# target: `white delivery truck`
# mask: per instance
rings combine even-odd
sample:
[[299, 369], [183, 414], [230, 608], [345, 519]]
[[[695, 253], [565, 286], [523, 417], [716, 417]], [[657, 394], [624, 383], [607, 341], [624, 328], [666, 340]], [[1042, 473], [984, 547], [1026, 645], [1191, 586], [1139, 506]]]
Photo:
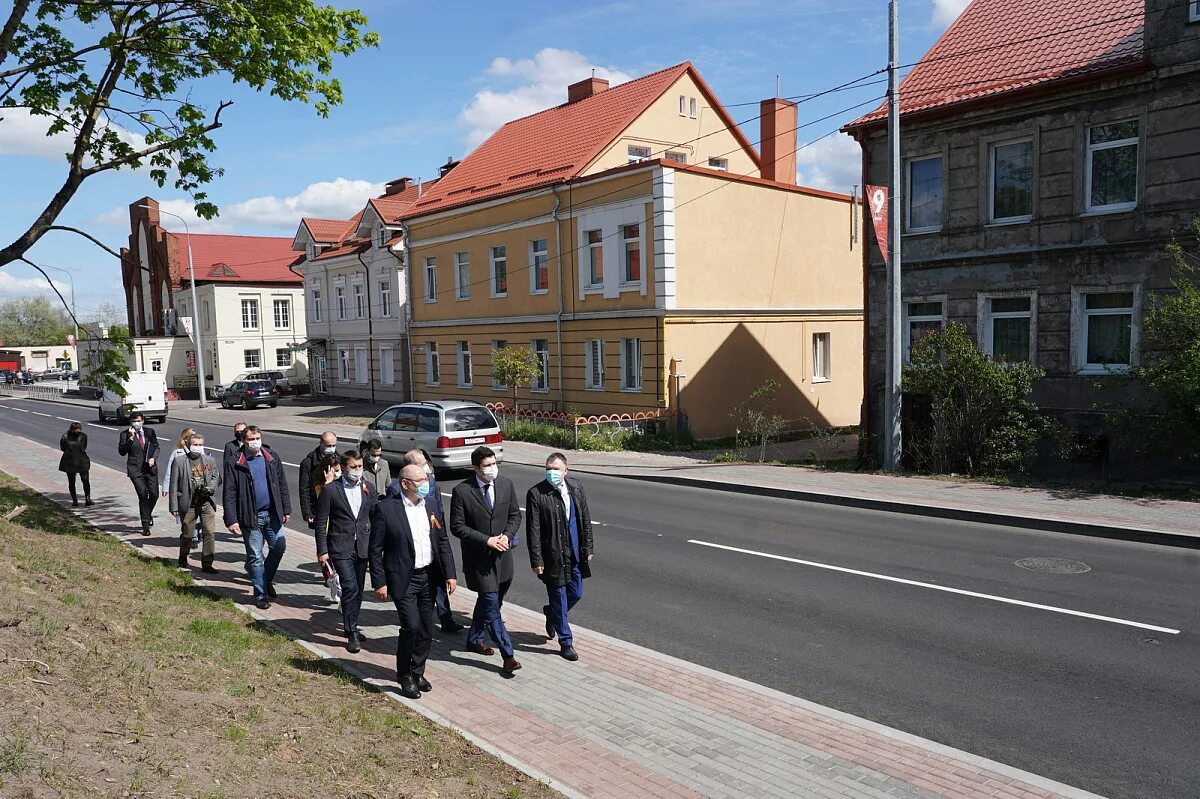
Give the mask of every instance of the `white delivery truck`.
[[108, 389], [104, 390], [100, 399], [98, 415], [101, 423], [113, 418], [122, 426], [128, 422], [130, 413], [135, 409], [141, 411], [148, 419], [153, 418], [162, 424], [166, 421], [168, 413], [165, 376], [163, 372], [131, 372], [126, 380], [121, 381], [127, 396], [122, 397]]

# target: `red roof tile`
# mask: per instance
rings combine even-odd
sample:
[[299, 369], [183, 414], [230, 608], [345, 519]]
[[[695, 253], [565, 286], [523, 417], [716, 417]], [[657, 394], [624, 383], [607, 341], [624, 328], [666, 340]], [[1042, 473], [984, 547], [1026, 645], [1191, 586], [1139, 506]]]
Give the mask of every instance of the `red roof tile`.
[[372, 247], [372, 243], [371, 239], [357, 238], [347, 240], [339, 245], [323, 251], [312, 260], [316, 261], [325, 260], [338, 257], [349, 254], [359, 253], [368, 251]]
[[342, 220], [311, 218], [305, 218], [301, 220], [307, 229], [310, 237], [317, 243], [329, 243], [340, 242], [353, 232], [353, 228], [349, 229], [352, 221]]
[[[1143, 0], [974, 0], [902, 81], [900, 92], [901, 114], [924, 112], [1019, 91], [1063, 79], [1080, 77], [1143, 63]], [[885, 120], [886, 101], [880, 108], [846, 125], [849, 129]]]
[[[292, 239], [282, 237], [250, 236], [204, 234], [194, 234], [190, 237], [197, 282], [236, 282], [259, 283], [265, 282], [302, 284], [302, 279], [288, 269], [289, 265], [302, 262], [303, 258], [292, 251]], [[181, 269], [181, 280], [189, 279], [187, 252], [188, 238], [185, 234], [167, 232], [167, 236], [172, 241]]]
[[380, 218], [387, 224], [397, 224], [404, 212], [408, 210], [419, 197], [428, 193], [433, 186], [437, 184], [437, 179], [421, 184], [412, 184], [401, 191], [390, 195], [386, 194], [369, 200], [369, 204]]

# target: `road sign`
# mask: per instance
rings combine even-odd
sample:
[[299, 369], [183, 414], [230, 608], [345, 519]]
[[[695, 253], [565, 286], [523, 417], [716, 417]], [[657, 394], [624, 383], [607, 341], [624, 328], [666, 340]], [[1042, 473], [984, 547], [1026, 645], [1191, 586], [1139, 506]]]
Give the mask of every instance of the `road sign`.
[[186, 333], [190, 339], [194, 338], [193, 333], [193, 317], [182, 317], [180, 320], [182, 323]]

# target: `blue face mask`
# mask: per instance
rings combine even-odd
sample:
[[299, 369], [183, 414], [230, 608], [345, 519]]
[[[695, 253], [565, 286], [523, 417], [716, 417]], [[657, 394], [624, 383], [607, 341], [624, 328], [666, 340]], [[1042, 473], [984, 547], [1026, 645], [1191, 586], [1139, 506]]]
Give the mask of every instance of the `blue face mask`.
[[416, 493], [417, 493], [418, 498], [423, 499], [428, 496], [430, 491], [430, 487], [428, 482], [425, 482], [418, 485]]
[[547, 469], [545, 475], [547, 480], [552, 486], [557, 487], [561, 485], [564, 479], [561, 471], [553, 469]]

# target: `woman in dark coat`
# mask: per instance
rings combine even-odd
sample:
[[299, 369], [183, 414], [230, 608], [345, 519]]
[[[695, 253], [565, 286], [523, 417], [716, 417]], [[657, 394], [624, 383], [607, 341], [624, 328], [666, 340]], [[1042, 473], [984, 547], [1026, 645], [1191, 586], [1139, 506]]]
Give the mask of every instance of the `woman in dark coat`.
[[86, 506], [95, 505], [90, 495], [90, 459], [87, 453], [88, 437], [82, 430], [82, 423], [72, 422], [67, 433], [60, 438], [60, 449], [62, 453], [58, 468], [67, 474], [70, 495], [74, 507], [79, 505], [76, 484], [76, 476], [81, 477]]

